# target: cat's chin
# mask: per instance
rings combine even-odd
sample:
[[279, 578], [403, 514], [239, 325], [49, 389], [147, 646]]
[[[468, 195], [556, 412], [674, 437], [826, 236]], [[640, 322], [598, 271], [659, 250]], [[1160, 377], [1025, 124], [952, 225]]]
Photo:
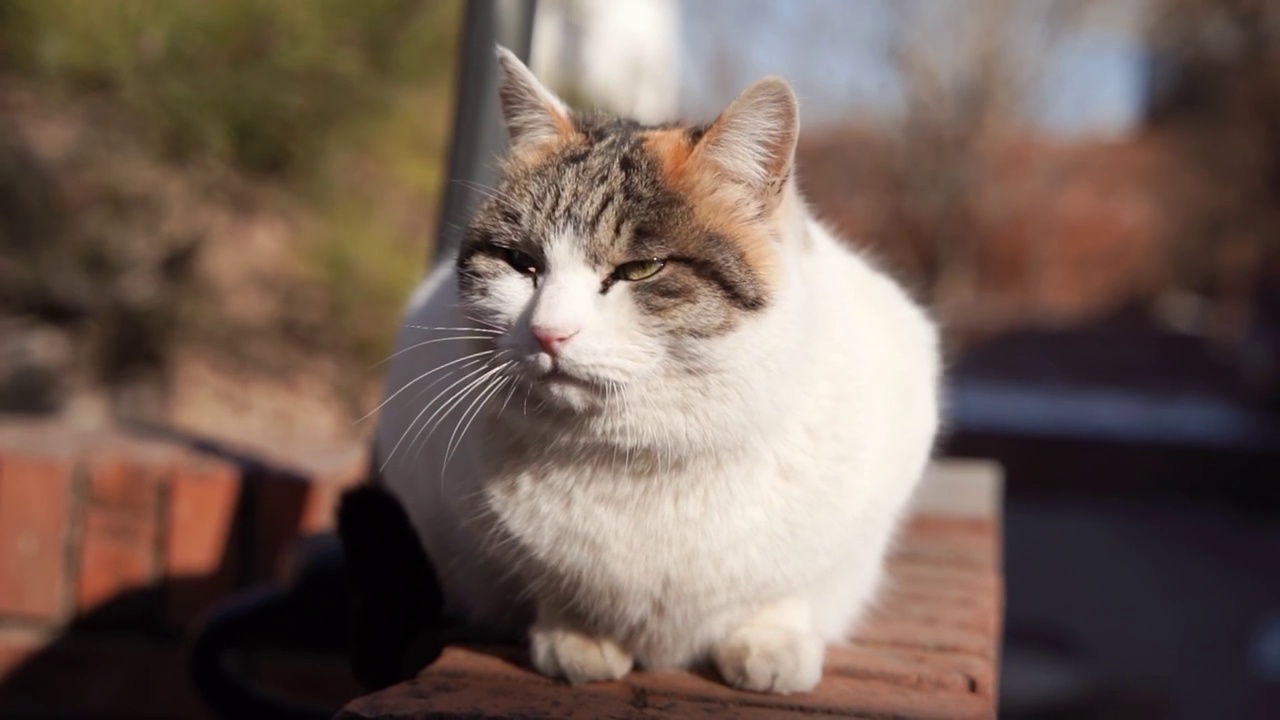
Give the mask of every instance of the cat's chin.
[[526, 380], [530, 385], [530, 393], [540, 401], [555, 408], [580, 413], [599, 411], [604, 407], [604, 395], [601, 389], [590, 381], [558, 369], [554, 369], [537, 376]]

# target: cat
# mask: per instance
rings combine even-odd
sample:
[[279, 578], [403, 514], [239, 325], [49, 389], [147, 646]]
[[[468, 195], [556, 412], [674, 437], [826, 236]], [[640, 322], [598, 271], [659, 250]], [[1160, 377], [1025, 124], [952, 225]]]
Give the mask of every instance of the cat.
[[386, 486], [405, 507], [439, 576], [448, 610], [478, 624], [527, 634], [535, 669], [575, 684], [621, 678], [633, 668], [687, 668], [712, 662], [725, 682], [740, 689], [779, 693], [809, 692], [820, 681], [826, 643], [844, 640], [876, 593], [891, 538], [930, 456], [939, 422], [940, 348], [935, 324], [898, 284], [812, 217], [797, 188], [794, 157], [799, 127], [798, 100], [786, 81], [769, 76], [748, 87], [711, 124], [647, 126], [609, 114], [571, 111], [510, 52], [498, 47], [501, 107], [509, 141], [500, 180], [471, 219], [456, 255], [434, 269], [413, 293], [393, 358], [375, 446]]

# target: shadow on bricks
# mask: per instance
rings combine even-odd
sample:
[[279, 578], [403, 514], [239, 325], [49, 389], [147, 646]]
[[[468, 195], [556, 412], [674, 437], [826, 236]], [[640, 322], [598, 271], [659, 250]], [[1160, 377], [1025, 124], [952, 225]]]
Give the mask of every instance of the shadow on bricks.
[[[195, 437], [135, 428], [88, 434], [37, 421], [0, 418], [0, 717], [133, 718], [163, 717], [214, 718], [209, 701], [223, 705], [234, 691], [247, 693], [249, 701], [275, 696], [296, 698], [284, 706], [295, 717], [326, 717], [366, 689], [350, 672], [346, 658], [346, 596], [340, 549], [329, 528], [338, 495], [364, 475], [364, 462], [326, 471], [297, 471]], [[230, 624], [235, 634], [201, 633], [211, 618], [242, 618], [250, 607], [256, 624]], [[215, 652], [204, 660], [214, 680], [200, 677], [200, 645]]]

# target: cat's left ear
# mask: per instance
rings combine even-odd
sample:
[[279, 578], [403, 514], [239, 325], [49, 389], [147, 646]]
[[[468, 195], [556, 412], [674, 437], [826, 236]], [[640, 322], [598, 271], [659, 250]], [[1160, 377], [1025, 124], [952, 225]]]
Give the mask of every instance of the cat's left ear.
[[513, 149], [566, 136], [572, 133], [573, 129], [568, 108], [558, 97], [543, 85], [516, 55], [499, 44], [496, 48], [497, 59], [503, 74], [499, 92], [504, 123]]
[[787, 82], [779, 77], [766, 77], [747, 88], [717, 118], [699, 140], [694, 150], [694, 157], [704, 168], [708, 167], [722, 179], [739, 184], [766, 210], [775, 206], [792, 171], [799, 127], [798, 104], [795, 94]]

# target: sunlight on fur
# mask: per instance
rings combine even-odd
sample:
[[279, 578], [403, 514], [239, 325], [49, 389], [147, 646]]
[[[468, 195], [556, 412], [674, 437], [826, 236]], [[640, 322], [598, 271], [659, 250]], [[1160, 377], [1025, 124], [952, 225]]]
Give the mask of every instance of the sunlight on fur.
[[683, 668], [711, 662], [727, 683], [749, 691], [809, 692], [821, 679], [824, 645], [845, 640], [878, 589], [887, 548], [929, 456], [938, 424], [939, 353], [935, 326], [901, 288], [811, 216], [796, 187], [794, 153], [799, 127], [798, 101], [785, 81], [769, 77], [748, 88], [709, 125], [648, 127], [612, 116], [571, 111], [510, 53], [499, 48], [502, 104], [511, 143], [501, 180], [472, 219], [458, 254], [435, 269], [414, 293], [398, 339], [377, 435], [378, 459], [388, 488], [401, 500], [439, 574], [448, 608], [477, 624], [529, 633], [533, 663], [541, 672], [576, 683], [616, 679], [634, 668]]

